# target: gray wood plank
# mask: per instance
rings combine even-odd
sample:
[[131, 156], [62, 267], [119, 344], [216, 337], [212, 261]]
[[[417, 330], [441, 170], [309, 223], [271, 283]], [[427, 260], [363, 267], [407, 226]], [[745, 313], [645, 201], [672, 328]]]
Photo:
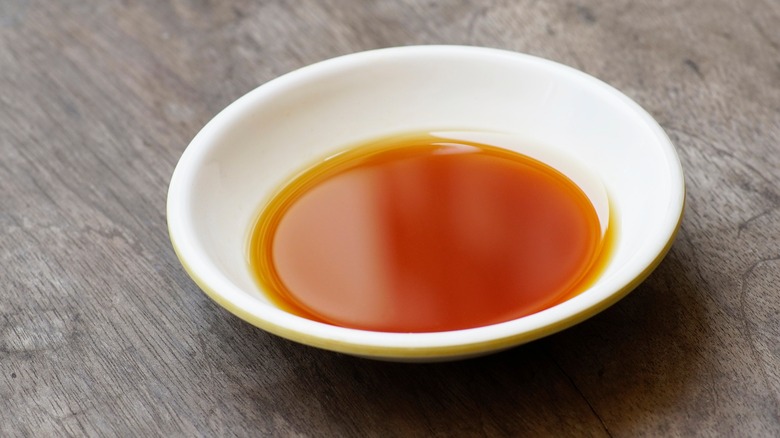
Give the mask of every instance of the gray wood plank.
[[[779, 436], [780, 432], [780, 34], [780, 3], [772, 0], [534, 2], [530, 1], [233, 1], [104, 1], [62, 2], [6, 0], [0, 4], [0, 436], [660, 436]], [[407, 365], [368, 361], [300, 346], [264, 333], [231, 316], [203, 295], [180, 267], [167, 239], [165, 204], [167, 185], [178, 157], [199, 128], [228, 103], [263, 82], [301, 66], [333, 56], [378, 47], [431, 43], [484, 45], [535, 54], [579, 68], [625, 91], [658, 119], [677, 146], [686, 172], [689, 199], [679, 240], [656, 272], [626, 299], [596, 317], [563, 333], [494, 356], [447, 364]]]

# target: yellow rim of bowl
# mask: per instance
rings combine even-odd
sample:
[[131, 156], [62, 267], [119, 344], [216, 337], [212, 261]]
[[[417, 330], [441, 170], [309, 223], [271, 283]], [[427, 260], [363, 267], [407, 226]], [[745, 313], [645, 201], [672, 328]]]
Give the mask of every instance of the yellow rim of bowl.
[[559, 332], [599, 313], [612, 305], [624, 297], [648, 277], [657, 267], [671, 248], [681, 225], [686, 197], [683, 194], [683, 204], [676, 224], [668, 241], [652, 262], [637, 276], [630, 282], [607, 298], [584, 310], [559, 321], [535, 329], [496, 339], [460, 345], [417, 347], [378, 346], [357, 344], [324, 338], [294, 330], [268, 321], [237, 306], [210, 287], [188, 264], [174, 240], [168, 223], [170, 239], [175, 252], [186, 272], [205, 293], [215, 302], [239, 318], [265, 331], [296, 342], [315, 347], [348, 354], [377, 358], [400, 359], [429, 359], [477, 355], [510, 348]]

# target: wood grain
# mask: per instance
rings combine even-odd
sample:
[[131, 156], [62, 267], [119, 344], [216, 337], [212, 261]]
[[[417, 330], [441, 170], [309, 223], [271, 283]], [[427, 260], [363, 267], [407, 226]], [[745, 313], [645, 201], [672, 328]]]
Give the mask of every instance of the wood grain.
[[[780, 436], [780, 32], [780, 3], [774, 0], [554, 1], [235, 1], [85, 1], [3, 0], [0, 13], [0, 436]], [[686, 172], [688, 192], [686, 215], [678, 240], [658, 270], [625, 300], [585, 323], [554, 336], [497, 355], [456, 363], [407, 365], [362, 360], [292, 344], [243, 323], [210, 301], [183, 272], [168, 242], [165, 218], [166, 187], [179, 155], [202, 125], [232, 100], [269, 79], [320, 59], [371, 48], [430, 43], [483, 45], [531, 53], [574, 66], [620, 88], [656, 117], [676, 144]]]

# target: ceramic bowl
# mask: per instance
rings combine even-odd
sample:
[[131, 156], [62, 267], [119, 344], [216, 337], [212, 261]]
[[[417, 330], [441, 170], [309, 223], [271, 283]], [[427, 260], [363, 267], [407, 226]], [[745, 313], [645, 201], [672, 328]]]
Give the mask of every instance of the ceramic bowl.
[[[244, 320], [267, 331], [304, 344], [358, 356], [405, 361], [432, 361], [469, 357], [505, 349], [560, 331], [592, 316], [619, 300], [649, 275], [670, 248], [681, 220], [684, 201], [684, 181], [681, 166], [672, 143], [651, 116], [625, 95], [593, 77], [566, 66], [532, 56], [494, 49], [454, 46], [418, 46], [376, 50], [348, 55], [305, 67], [268, 82], [235, 101], [211, 120], [187, 146], [171, 178], [167, 207], [169, 233], [177, 255], [190, 276], [213, 300]], [[504, 323], [464, 330], [432, 333], [384, 333], [338, 327], [298, 317], [274, 305], [254, 279], [248, 264], [248, 241], [262, 204], [298, 171], [353, 144], [401, 133], [435, 131], [490, 132], [513, 136], [521, 144], [530, 144], [576, 161], [598, 177], [609, 197], [611, 226], [618, 227], [612, 255], [599, 280], [581, 294], [547, 310]]]

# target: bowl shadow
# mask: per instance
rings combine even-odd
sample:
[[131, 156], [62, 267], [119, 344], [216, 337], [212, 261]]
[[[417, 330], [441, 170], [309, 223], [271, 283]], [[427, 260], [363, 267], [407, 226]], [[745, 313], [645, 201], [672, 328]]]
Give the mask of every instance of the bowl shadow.
[[678, 242], [654, 273], [625, 299], [598, 315], [563, 332], [498, 354], [462, 361], [427, 364], [390, 363], [352, 357], [302, 346], [255, 329], [234, 317], [219, 324], [225, 346], [220, 355], [212, 355], [214, 368], [232, 367], [238, 378], [245, 378], [244, 393], [232, 392], [241, 402], [260, 414], [254, 421], [266, 421], [269, 415], [285, 426], [283, 430], [341, 436], [500, 435], [606, 435], [653, 430], [661, 433], [669, 420], [667, 415], [695, 384], [691, 385], [705, 369], [709, 358], [706, 347], [710, 332], [702, 299], [705, 287], [697, 276], [695, 265], [686, 260], [688, 247]]

